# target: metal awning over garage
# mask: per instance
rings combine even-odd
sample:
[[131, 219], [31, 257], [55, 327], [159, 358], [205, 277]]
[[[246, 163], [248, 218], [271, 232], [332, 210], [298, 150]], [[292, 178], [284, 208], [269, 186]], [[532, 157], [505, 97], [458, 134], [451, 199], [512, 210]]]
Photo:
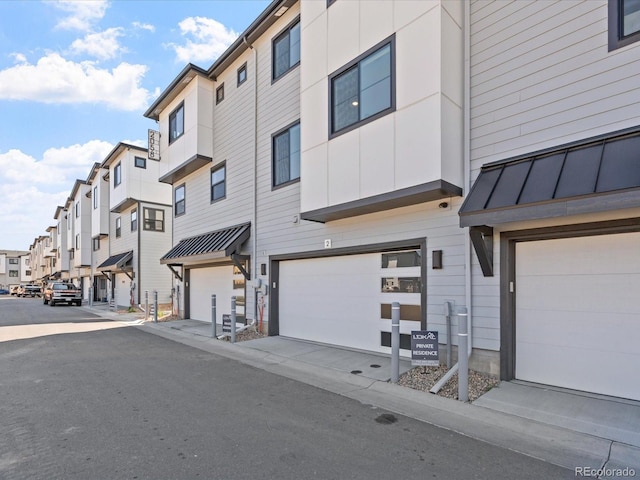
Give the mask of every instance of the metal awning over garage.
[[160, 259], [160, 263], [168, 265], [169, 267], [176, 266], [200, 264], [213, 260], [229, 258], [242, 270], [244, 275], [248, 278], [248, 274], [244, 269], [240, 261], [241, 256], [239, 254], [241, 246], [250, 236], [250, 223], [247, 223], [188, 238], [182, 240]]
[[636, 207], [640, 207], [640, 128], [627, 130], [485, 165], [482, 169], [459, 212], [461, 227], [471, 227], [470, 234], [485, 276], [492, 276], [492, 226], [509, 222], [559, 217]]
[[112, 256], [98, 266], [97, 269], [103, 272], [112, 271], [118, 271], [131, 270], [131, 261], [133, 257], [133, 251], [129, 251], [127, 252]]

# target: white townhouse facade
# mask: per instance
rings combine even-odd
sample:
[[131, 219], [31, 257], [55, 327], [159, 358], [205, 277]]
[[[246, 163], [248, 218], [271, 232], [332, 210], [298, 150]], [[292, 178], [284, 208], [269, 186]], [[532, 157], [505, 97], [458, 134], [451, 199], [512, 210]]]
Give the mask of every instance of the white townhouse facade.
[[[108, 245], [108, 257], [96, 266], [97, 272], [108, 280], [106, 287], [107, 300], [114, 300], [116, 307], [127, 307], [139, 305], [144, 302], [144, 292], [149, 291], [149, 302], [153, 301], [153, 292], [158, 291], [158, 303], [169, 303], [171, 299], [171, 272], [159, 264], [159, 257], [171, 247], [172, 218], [171, 213], [171, 190], [169, 186], [158, 182], [158, 162], [147, 158], [147, 149], [121, 142], [113, 149], [100, 165], [99, 178], [93, 176], [93, 185], [99, 201], [93, 209], [94, 218], [99, 221], [89, 236], [97, 247], [96, 238], [100, 239], [100, 259], [105, 257], [102, 244], [106, 238]], [[108, 200], [108, 214], [101, 203]], [[108, 230], [104, 231], [106, 218], [108, 218]], [[98, 292], [102, 291], [102, 284], [98, 282]], [[108, 195], [104, 190], [107, 186], [100, 178], [108, 184]]]
[[69, 272], [71, 281], [83, 291], [83, 298], [86, 302], [89, 297], [89, 289], [91, 285], [91, 262], [92, 258], [91, 251], [91, 200], [88, 196], [90, 192], [90, 186], [86, 181], [77, 179], [74, 184], [66, 204], [67, 216], [67, 248], [70, 258]]
[[27, 282], [31, 278], [26, 275], [27, 271], [24, 265], [24, 259], [30, 257], [30, 252], [25, 251], [5, 250], [0, 250], [0, 288], [4, 288], [9, 289], [10, 286], [16, 285]]
[[67, 225], [67, 212], [64, 206], [57, 206], [54, 216], [55, 226], [55, 233], [56, 239], [54, 243], [56, 251], [55, 256], [56, 261], [55, 265], [52, 269], [52, 279], [57, 280], [59, 279], [70, 280], [70, 256], [67, 247], [68, 226]]
[[91, 201], [91, 272], [92, 301], [106, 302], [109, 297], [109, 276], [101, 274], [97, 267], [109, 258], [110, 252], [109, 235], [110, 215], [108, 169], [102, 167], [101, 163], [95, 163], [86, 179], [90, 189], [89, 197]]
[[473, 185], [460, 212], [460, 225], [469, 230], [474, 246], [472, 311], [475, 325], [486, 325], [486, 347], [500, 353], [500, 375], [505, 380], [516, 379], [636, 400], [640, 400], [640, 382], [636, 381], [640, 358], [640, 131], [640, 3], [626, 0], [527, 2], [500, 2], [474, 1], [467, 5], [469, 29], [466, 39], [470, 54], [467, 92], [470, 98], [468, 114], [470, 136], [466, 152]]

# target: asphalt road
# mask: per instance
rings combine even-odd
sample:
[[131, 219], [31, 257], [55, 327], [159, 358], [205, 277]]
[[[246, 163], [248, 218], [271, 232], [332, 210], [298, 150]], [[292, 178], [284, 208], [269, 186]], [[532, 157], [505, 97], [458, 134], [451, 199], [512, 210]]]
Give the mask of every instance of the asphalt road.
[[40, 299], [0, 297], [0, 479], [283, 479], [549, 479], [574, 478], [571, 471], [437, 427], [385, 411], [209, 353], [147, 333], [133, 327], [97, 317], [77, 307], [45, 307]]

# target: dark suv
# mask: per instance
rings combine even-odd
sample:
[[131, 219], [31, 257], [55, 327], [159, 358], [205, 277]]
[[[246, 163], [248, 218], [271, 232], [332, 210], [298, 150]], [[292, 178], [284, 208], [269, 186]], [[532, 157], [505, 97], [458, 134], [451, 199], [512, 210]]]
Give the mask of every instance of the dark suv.
[[79, 288], [72, 283], [64, 282], [51, 282], [46, 287], [43, 294], [43, 303], [52, 306], [61, 303], [75, 304], [79, 307], [82, 303], [82, 293]]

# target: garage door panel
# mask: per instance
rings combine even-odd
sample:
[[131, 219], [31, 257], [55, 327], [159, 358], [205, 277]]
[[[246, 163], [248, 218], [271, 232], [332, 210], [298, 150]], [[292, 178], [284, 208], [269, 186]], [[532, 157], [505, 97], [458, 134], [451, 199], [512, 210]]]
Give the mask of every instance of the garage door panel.
[[222, 314], [230, 314], [231, 308], [231, 297], [233, 294], [233, 266], [222, 266], [220, 267], [191, 269], [190, 274], [190, 318], [197, 320], [211, 322], [211, 295], [216, 294], [216, 306], [218, 323], [221, 323]]
[[517, 378], [524, 380], [640, 400], [640, 382], [629, 382], [630, 377], [640, 364], [640, 303], [637, 296], [640, 291], [640, 233], [620, 234], [526, 242], [516, 244], [516, 318], [515, 322], [516, 350], [515, 361]]

